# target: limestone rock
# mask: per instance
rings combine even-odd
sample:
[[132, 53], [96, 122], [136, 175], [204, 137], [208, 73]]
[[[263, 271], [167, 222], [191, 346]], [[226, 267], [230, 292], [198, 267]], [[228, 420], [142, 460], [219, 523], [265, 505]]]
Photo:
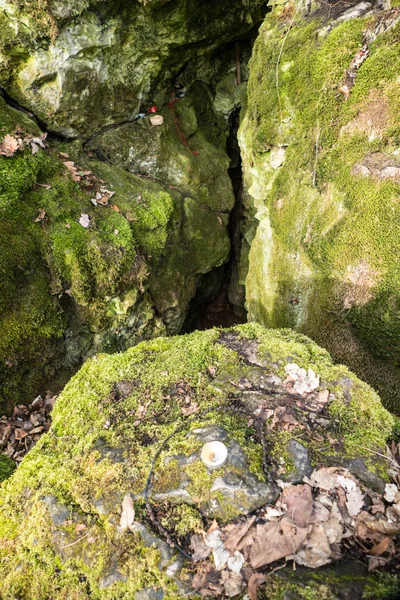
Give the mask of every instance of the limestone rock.
[[[251, 523], [257, 518], [257, 508], [273, 503], [281, 491], [282, 480], [296, 472], [299, 479], [317, 464], [329, 466], [351, 461], [354, 470], [362, 456], [364, 480], [367, 472], [383, 474], [387, 465], [375, 452], [391, 434], [394, 421], [373, 391], [344, 367], [333, 365], [328, 353], [305, 337], [287, 330], [266, 330], [258, 324], [248, 324], [225, 331], [213, 330], [144, 342], [120, 354], [103, 355], [88, 361], [56, 400], [51, 431], [43, 437], [0, 489], [0, 596], [7, 600], [23, 589], [26, 600], [73, 596], [89, 598], [87, 590], [101, 598], [124, 594], [134, 598], [197, 597], [187, 573], [188, 559], [179, 551], [190, 552], [187, 541], [196, 532], [207, 529], [215, 517], [221, 527], [254, 512]], [[319, 388], [298, 393], [284, 380], [286, 365], [313, 370], [319, 378]], [[220, 468], [208, 469], [199, 458], [205, 442], [220, 440], [228, 447], [228, 459]], [[242, 575], [236, 572], [243, 564], [243, 554], [235, 552], [223, 577], [242, 590]], [[130, 515], [129, 528], [120, 528], [124, 499], [129, 498]], [[199, 411], [185, 417], [186, 402], [197, 402]], [[279, 575], [272, 588], [280, 591]], [[317, 421], [324, 417], [323, 427]]]
[[[388, 8], [381, 12], [381, 3], [360, 2], [352, 6], [337, 5], [333, 12], [322, 3], [309, 4], [309, 15], [301, 17], [302, 7], [296, 2], [296, 28], [292, 24], [286, 6], [277, 6], [266, 18], [254, 47], [249, 67], [248, 97], [239, 134], [246, 192], [243, 197], [251, 217], [247, 224], [247, 234], [252, 241], [250, 251], [244, 247], [241, 269], [246, 271], [246, 304], [250, 319], [275, 327], [292, 327], [310, 336], [329, 350], [337, 361], [345, 364], [377, 389], [388, 408], [398, 410], [400, 401], [399, 263], [398, 259], [400, 171], [395, 123], [398, 119], [399, 71], [398, 26], [394, 12]], [[289, 28], [285, 40], [281, 35], [283, 23]], [[360, 31], [367, 41], [364, 48], [359, 40]]]

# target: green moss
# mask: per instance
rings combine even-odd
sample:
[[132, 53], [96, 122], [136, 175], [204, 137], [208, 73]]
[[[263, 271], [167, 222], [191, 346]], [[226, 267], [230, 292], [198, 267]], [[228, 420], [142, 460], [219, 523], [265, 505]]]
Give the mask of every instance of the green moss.
[[0, 483], [5, 480], [9, 478], [15, 469], [16, 467], [15, 462], [9, 458], [8, 457], [8, 456], [2, 453], [0, 453]]
[[[160, 585], [172, 599], [180, 596], [173, 583], [157, 566], [161, 556], [157, 549], [145, 546], [137, 535], [117, 533], [121, 503], [127, 490], [138, 495], [135, 504], [137, 521], [147, 517], [142, 495], [155, 454], [163, 442], [173, 434], [155, 464], [153, 482], [156, 492], [173, 490], [183, 479], [189, 480], [188, 489], [195, 505], [191, 507], [177, 500], [154, 506], [164, 526], [180, 539], [201, 528], [201, 511], [212, 499], [220, 505], [221, 523], [237, 517], [238, 511], [224, 494], [210, 490], [219, 470], [209, 472], [199, 459], [181, 468], [174, 459], [165, 467], [165, 458], [198, 451], [202, 443], [189, 432], [209, 424], [220, 424], [246, 451], [254, 472], [261, 477], [261, 443], [248, 443], [249, 425], [243, 415], [223, 410], [224, 404], [230, 405], [231, 381], [241, 377], [250, 368], [235, 351], [217, 342], [220, 334], [216, 329], [172, 338], [160, 338], [140, 344], [121, 354], [110, 356], [102, 354], [88, 361], [64, 389], [53, 410], [52, 432], [42, 437], [19, 467], [13, 477], [3, 483], [0, 493], [0, 591], [5, 600], [23, 592], [27, 599], [41, 600], [49, 595], [74, 594], [82, 591], [77, 573], [88, 581], [94, 598], [113, 598], [112, 594], [129, 595], [148, 585]], [[307, 369], [310, 365], [323, 379], [323, 384], [334, 391], [336, 400], [331, 404], [332, 418], [340, 421], [347, 452], [360, 456], [358, 443], [366, 447], [360, 454], [368, 460], [390, 435], [394, 420], [381, 406], [376, 396], [369, 387], [353, 379], [352, 402], [348, 405], [336, 382], [342, 377], [353, 377], [347, 370], [330, 364], [328, 354], [302, 335], [286, 331], [268, 331], [253, 323], [231, 329], [240, 336], [259, 341], [258, 357], [267, 373], [280, 374], [282, 365], [294, 359]], [[198, 402], [201, 412], [188, 420], [183, 417], [181, 401], [174, 391], [180, 384]], [[70, 515], [63, 524], [52, 523], [44, 498], [49, 496]], [[128, 580], [120, 580], [107, 590], [99, 589], [99, 581], [108, 575], [113, 564]], [[75, 523], [84, 523], [88, 529], [88, 535], [78, 543]], [[41, 574], [42, 588], [28, 586], [33, 573]], [[118, 396], [119, 382], [131, 383], [126, 395]], [[210, 379], [208, 369], [214, 365], [221, 380]], [[138, 424], [138, 417], [145, 407], [145, 419]]]
[[[383, 151], [389, 158], [399, 142], [396, 120], [398, 110], [399, 84], [397, 80], [399, 49], [399, 23], [377, 38], [370, 46], [370, 55], [359, 69], [348, 102], [339, 91], [352, 59], [362, 46], [365, 32], [374, 28], [377, 18], [354, 19], [337, 26], [328, 34], [317, 34], [321, 26], [317, 18], [292, 25], [286, 38], [287, 13], [278, 7], [266, 20], [254, 48], [248, 91], [248, 105], [241, 131], [241, 142], [248, 188], [253, 197], [261, 222], [251, 251], [247, 283], [249, 316], [272, 327], [290, 326], [306, 333], [329, 349], [336, 360], [344, 362], [378, 389], [390, 407], [396, 408], [399, 387], [400, 323], [398, 316], [400, 271], [396, 258], [399, 234], [399, 184], [393, 180], [358, 176], [353, 169], [368, 156]], [[272, 167], [270, 161], [276, 148], [286, 147], [283, 165], [277, 169]], [[384, 363], [387, 375], [385, 387]]]
[[167, 225], [173, 210], [173, 201], [169, 194], [162, 192], [160, 194], [148, 197], [144, 203], [140, 202], [133, 210], [135, 216], [133, 220], [132, 226], [134, 234], [143, 252], [153, 258], [157, 258], [165, 247], [167, 236]]
[[203, 522], [200, 513], [194, 508], [184, 504], [173, 506], [168, 510], [168, 515], [161, 520], [162, 525], [174, 535], [179, 538], [181, 538], [188, 534], [192, 534], [194, 531], [203, 530]]

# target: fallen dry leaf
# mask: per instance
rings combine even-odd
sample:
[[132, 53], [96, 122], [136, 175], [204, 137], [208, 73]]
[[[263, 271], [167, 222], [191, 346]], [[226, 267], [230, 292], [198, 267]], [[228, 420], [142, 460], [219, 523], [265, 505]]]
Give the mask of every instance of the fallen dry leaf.
[[202, 596], [206, 596], [220, 598], [222, 597], [224, 590], [223, 586], [221, 584], [221, 573], [215, 570], [210, 563], [204, 563], [199, 565], [196, 573], [192, 581], [192, 585], [195, 590], [199, 592]]
[[189, 405], [189, 406], [181, 408], [181, 412], [184, 416], [188, 416], [195, 413], [199, 411], [199, 407], [198, 403], [194, 402]]
[[368, 563], [368, 571], [370, 572], [380, 567], [385, 565], [387, 561], [380, 557], [374, 556], [369, 558]]
[[112, 210], [118, 213], [120, 213], [121, 212], [117, 205], [113, 204], [111, 204], [110, 207]]
[[238, 546], [243, 538], [250, 528], [256, 519], [256, 516], [253, 516], [247, 519], [244, 523], [240, 524], [233, 528], [224, 542], [226, 548], [231, 552], [235, 552], [238, 548]]
[[364, 504], [364, 497], [360, 489], [353, 480], [343, 476], [339, 475], [338, 478], [338, 482], [345, 491], [346, 493], [347, 500], [346, 504], [348, 512], [351, 517], [357, 516], [361, 510]]
[[38, 215], [35, 217], [34, 221], [36, 222], [40, 222], [45, 219], [46, 215], [46, 211], [43, 209], [39, 209]]
[[2, 141], [0, 145], [0, 155], [5, 155], [3, 156], [9, 157], [13, 156], [15, 152], [19, 149], [19, 145], [17, 139], [9, 134], [7, 134]]
[[349, 85], [343, 85], [339, 88], [339, 92], [342, 93], [346, 101], [350, 96], [350, 90], [348, 86]]
[[229, 551], [227, 551], [221, 538], [221, 530], [215, 530], [205, 536], [205, 543], [212, 549], [215, 567], [217, 571], [223, 570], [226, 566], [229, 559], [231, 555]]
[[82, 213], [79, 219], [79, 224], [85, 228], [88, 228], [90, 223], [90, 218], [88, 214], [84, 213]]
[[308, 529], [297, 527], [289, 517], [283, 517], [279, 522], [271, 522], [261, 525], [256, 525], [256, 535], [250, 553], [250, 563], [253, 568], [257, 568], [264, 566], [282, 558], [295, 554], [307, 538]]
[[394, 544], [392, 539], [388, 537], [384, 537], [379, 543], [375, 545], [370, 549], [368, 553], [371, 555], [376, 556], [380, 556], [389, 550], [393, 548]]
[[243, 578], [240, 574], [231, 572], [226, 570], [221, 573], [221, 579], [224, 589], [226, 596], [230, 597], [234, 597], [240, 594], [244, 586]]
[[227, 564], [229, 570], [235, 573], [240, 573], [245, 561], [244, 557], [242, 553], [238, 551], [235, 551], [233, 555], [228, 559]]
[[385, 487], [384, 499], [389, 503], [393, 503], [396, 499], [398, 494], [399, 494], [399, 500], [400, 498], [400, 491], [396, 484], [386, 484]]
[[132, 496], [128, 492], [124, 497], [122, 504], [122, 512], [120, 520], [120, 526], [122, 531], [130, 530], [134, 522], [135, 517], [135, 513]]
[[64, 164], [71, 174], [73, 180], [77, 182], [81, 182], [81, 177], [78, 173], [78, 169], [73, 161], [64, 161], [63, 165]]
[[258, 598], [257, 592], [259, 587], [264, 583], [265, 583], [266, 579], [265, 575], [261, 573], [255, 573], [253, 574], [252, 574], [248, 582], [248, 594], [250, 598], [250, 600], [257, 600]]
[[308, 527], [313, 509], [313, 500], [311, 488], [308, 484], [303, 484], [301, 485], [293, 485], [284, 489], [281, 495], [281, 503], [286, 504], [286, 514], [293, 522], [297, 527], [302, 528]]
[[319, 375], [316, 375], [314, 371], [310, 368], [307, 371], [295, 363], [291, 363], [285, 366], [285, 372], [288, 373], [283, 385], [289, 386], [289, 392], [292, 387], [294, 392], [301, 395], [309, 393], [313, 391], [319, 387], [320, 379]]
[[190, 547], [192, 551], [192, 558], [194, 562], [198, 562], [208, 558], [211, 552], [211, 548], [206, 544], [204, 540], [204, 536], [200, 534], [196, 534], [191, 537]]

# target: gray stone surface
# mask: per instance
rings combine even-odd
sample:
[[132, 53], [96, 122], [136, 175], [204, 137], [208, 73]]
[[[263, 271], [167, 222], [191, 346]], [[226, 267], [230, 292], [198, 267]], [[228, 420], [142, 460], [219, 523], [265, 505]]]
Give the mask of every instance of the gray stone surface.
[[59, 503], [55, 497], [51, 496], [44, 496], [43, 501], [47, 504], [51, 518], [55, 526], [56, 525], [61, 525], [70, 518], [70, 513], [69, 509], [65, 506]]
[[281, 477], [282, 481], [293, 483], [300, 483], [303, 479], [304, 476], [310, 476], [313, 471], [313, 467], [309, 459], [308, 452], [306, 448], [301, 443], [294, 439], [293, 439], [288, 442], [286, 449], [289, 454], [295, 471], [285, 476]]
[[135, 593], [134, 596], [134, 600], [162, 600], [164, 597], [164, 591], [160, 588], [152, 587], [148, 587], [144, 589]]

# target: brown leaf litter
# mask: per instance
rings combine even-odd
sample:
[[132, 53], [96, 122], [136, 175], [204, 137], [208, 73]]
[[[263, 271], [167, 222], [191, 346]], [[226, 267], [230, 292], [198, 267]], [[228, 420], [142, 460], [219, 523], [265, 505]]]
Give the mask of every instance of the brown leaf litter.
[[24, 134], [20, 128], [16, 128], [13, 134], [7, 134], [0, 143], [0, 156], [11, 157], [18, 151], [23, 151], [26, 147], [30, 147], [32, 154], [36, 154], [40, 148], [45, 148], [44, 140], [46, 139], [48, 133], [44, 133], [39, 136], [33, 136], [29, 134]]
[[400, 555], [400, 489], [397, 483], [387, 484], [383, 496], [367, 488], [346, 469], [339, 467], [322, 467], [314, 472], [300, 484], [286, 485], [274, 506], [269, 505], [243, 520], [220, 527], [216, 523], [209, 531], [195, 534], [191, 539], [192, 559], [197, 565], [193, 585], [200, 595], [207, 597], [235, 596], [243, 592], [246, 586], [250, 599], [257, 599], [257, 589], [264, 584], [269, 574], [285, 564], [279, 565], [269, 572], [264, 570], [282, 559], [312, 568], [317, 568], [339, 559], [349, 547], [368, 563], [369, 571], [384, 566], [397, 565]]
[[47, 393], [45, 397], [39, 396], [29, 405], [16, 405], [10, 417], [4, 416], [0, 417], [0, 450], [18, 463], [22, 460], [25, 455], [37, 442], [43, 434], [49, 430], [51, 422], [50, 414], [57, 396]]

